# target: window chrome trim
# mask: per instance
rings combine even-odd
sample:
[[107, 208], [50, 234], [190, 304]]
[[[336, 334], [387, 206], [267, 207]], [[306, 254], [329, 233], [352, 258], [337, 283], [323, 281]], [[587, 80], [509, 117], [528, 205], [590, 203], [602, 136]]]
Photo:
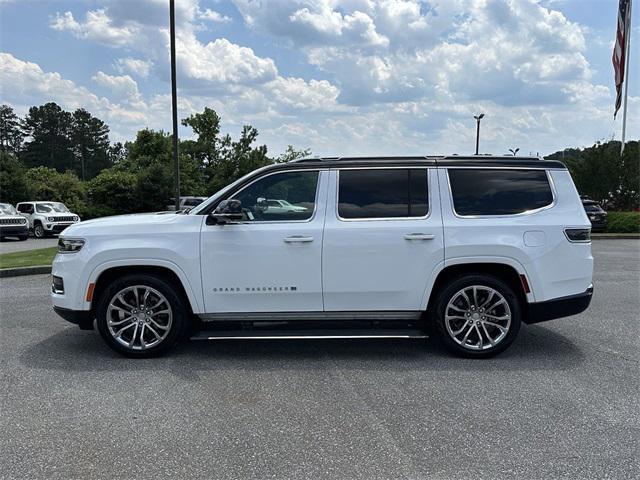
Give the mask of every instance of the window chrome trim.
[[441, 167], [447, 171], [446, 173], [449, 192], [449, 197], [451, 205], [451, 209], [455, 217], [462, 219], [484, 219], [509, 218], [525, 216], [534, 214], [553, 208], [557, 203], [557, 197], [555, 185], [548, 169], [545, 169], [545, 173], [548, 181], [552, 196], [552, 200], [551, 203], [545, 206], [534, 209], [512, 214], [499, 214], [463, 215], [456, 212], [452, 189], [450, 178], [448, 170], [450, 169], [461, 169], [504, 170], [511, 170], [536, 171], [541, 169], [537, 169], [525, 167], [511, 167], [507, 168], [495, 167], [460, 167]]
[[328, 169], [310, 168], [308, 169], [301, 169], [279, 170], [260, 176], [238, 190], [234, 192], [231, 196], [221, 199], [222, 200], [234, 199], [237, 195], [257, 182], [271, 176], [279, 174], [295, 172], [318, 172], [314, 204], [314, 209], [311, 216], [305, 220], [293, 220], [255, 221], [236, 221], [223, 224], [226, 226], [239, 225], [277, 224], [290, 224], [294, 223], [298, 224], [305, 223], [310, 223], [314, 221], [316, 216], [320, 190], [321, 172], [330, 170]]
[[[435, 168], [431, 166], [397, 166], [393, 167], [387, 166], [377, 166], [373, 167], [356, 167], [334, 168], [332, 170], [336, 171], [335, 213], [337, 220], [344, 222], [388, 221], [426, 220], [430, 218], [432, 209], [432, 190], [430, 186], [431, 177]], [[428, 211], [425, 216], [415, 217], [377, 217], [355, 218], [345, 218], [340, 216], [339, 211], [339, 198], [340, 176], [340, 172], [344, 170], [395, 170], [393, 169], [410, 170], [408, 169], [423, 170], [427, 170], [427, 189]]]

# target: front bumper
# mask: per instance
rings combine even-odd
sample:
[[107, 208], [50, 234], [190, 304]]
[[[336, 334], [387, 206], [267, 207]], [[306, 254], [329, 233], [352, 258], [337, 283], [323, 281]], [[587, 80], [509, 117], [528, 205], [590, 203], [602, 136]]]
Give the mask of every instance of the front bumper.
[[589, 307], [593, 294], [593, 285], [592, 285], [584, 292], [579, 294], [562, 297], [542, 302], [530, 303], [528, 306], [528, 314], [525, 318], [525, 323], [530, 324], [537, 323], [578, 314], [584, 311]]
[[5, 236], [29, 236], [29, 228], [27, 223], [23, 225], [8, 225], [0, 226], [0, 235]]
[[53, 305], [53, 309], [60, 317], [69, 322], [77, 325], [83, 330], [93, 330], [93, 322], [95, 318], [95, 315], [93, 311], [82, 311], [67, 309], [62, 307], [54, 306]]
[[69, 222], [65, 223], [54, 223], [44, 224], [44, 228], [47, 233], [60, 233], [66, 229], [68, 227], [74, 224], [73, 222]]

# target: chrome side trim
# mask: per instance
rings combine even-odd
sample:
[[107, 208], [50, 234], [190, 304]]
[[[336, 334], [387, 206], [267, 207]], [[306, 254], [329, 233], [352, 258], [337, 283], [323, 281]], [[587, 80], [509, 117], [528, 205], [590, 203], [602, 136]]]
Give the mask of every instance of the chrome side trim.
[[403, 321], [412, 320], [419, 320], [422, 315], [423, 311], [366, 311], [346, 312], [237, 312], [199, 314], [198, 317], [204, 321], [270, 321], [279, 320], [283, 321], [310, 320], [393, 320]]
[[[545, 169], [545, 173], [547, 177], [552, 195], [552, 202], [548, 205], [535, 209], [513, 214], [489, 215], [461, 215], [456, 212], [449, 173], [447, 172], [447, 180], [450, 200], [452, 211], [455, 217], [462, 219], [485, 219], [506, 218], [510, 218], [530, 215], [553, 208], [557, 202], [557, 197], [555, 185], [548, 169]], [[532, 170], [539, 170], [539, 169], [523, 167], [521, 168], [512, 167], [508, 168], [492, 167], [442, 167], [446, 170], [453, 169], [480, 169], [485, 170], [489, 169], [496, 170], [523, 170], [527, 171]]]
[[404, 334], [386, 334], [382, 335], [370, 334], [338, 335], [331, 334], [323, 335], [272, 335], [238, 336], [231, 336], [207, 334], [203, 336], [196, 335], [190, 339], [195, 340], [307, 340], [344, 339], [388, 339], [392, 338], [399, 339], [423, 339], [429, 337], [425, 334], [417, 334], [408, 333]]

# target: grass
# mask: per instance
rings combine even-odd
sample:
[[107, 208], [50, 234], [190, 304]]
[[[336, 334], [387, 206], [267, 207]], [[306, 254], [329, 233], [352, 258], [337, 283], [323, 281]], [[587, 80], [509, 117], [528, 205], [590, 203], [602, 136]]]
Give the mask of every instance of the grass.
[[51, 265], [59, 247], [49, 247], [51, 248], [46, 248], [0, 254], [0, 268], [9, 268], [35, 266], [47, 265]]

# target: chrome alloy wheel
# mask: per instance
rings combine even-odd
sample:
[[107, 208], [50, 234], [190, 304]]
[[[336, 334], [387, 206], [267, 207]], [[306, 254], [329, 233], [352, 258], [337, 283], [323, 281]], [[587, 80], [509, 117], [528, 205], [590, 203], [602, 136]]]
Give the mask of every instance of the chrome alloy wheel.
[[172, 311], [168, 300], [156, 289], [143, 285], [135, 285], [124, 288], [114, 295], [109, 303], [106, 314], [106, 321], [109, 332], [116, 341], [129, 349], [138, 350], [144, 350], [156, 346], [165, 339], [171, 330], [172, 322]]
[[504, 340], [508, 333], [511, 325], [511, 311], [507, 300], [496, 290], [490, 287], [479, 285], [465, 287], [452, 296], [445, 309], [445, 325], [448, 333], [453, 340], [464, 348], [471, 350], [485, 350], [494, 347]]

